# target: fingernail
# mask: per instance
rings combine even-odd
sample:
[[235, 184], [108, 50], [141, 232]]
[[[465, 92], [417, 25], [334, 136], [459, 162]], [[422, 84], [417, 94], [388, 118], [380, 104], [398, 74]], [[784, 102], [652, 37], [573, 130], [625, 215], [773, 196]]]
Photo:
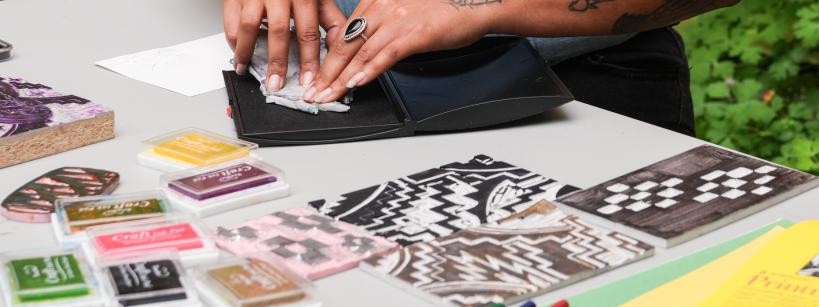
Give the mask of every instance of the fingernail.
[[269, 92], [276, 92], [280, 90], [282, 86], [281, 83], [281, 79], [279, 75], [277, 74], [272, 74], [267, 80], [266, 86], [266, 90]]
[[236, 73], [240, 75], [245, 75], [247, 72], [247, 65], [245, 64], [236, 64]]
[[302, 98], [305, 101], [309, 101], [307, 102], [313, 101], [313, 99], [317, 90], [316, 89], [315, 87], [311, 86], [311, 87], [307, 89]]
[[365, 77], [365, 73], [363, 72], [358, 72], [350, 79], [346, 85], [347, 88], [351, 89], [357, 86]]
[[310, 85], [312, 83], [314, 76], [313, 72], [312, 71], [308, 71], [304, 73], [303, 78], [301, 84], [304, 86]]
[[316, 101], [317, 102], [322, 103], [326, 102], [325, 99], [327, 99], [332, 93], [332, 89], [330, 88], [326, 88], [326, 89], [320, 92], [315, 99]]

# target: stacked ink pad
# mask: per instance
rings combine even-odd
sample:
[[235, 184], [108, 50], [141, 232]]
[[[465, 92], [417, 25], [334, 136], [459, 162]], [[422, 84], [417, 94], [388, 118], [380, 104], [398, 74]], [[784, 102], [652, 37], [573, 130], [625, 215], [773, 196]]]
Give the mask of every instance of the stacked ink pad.
[[228, 161], [215, 165], [174, 172], [162, 176], [160, 188], [164, 191], [173, 205], [181, 211], [187, 212], [200, 217], [207, 216], [286, 196], [289, 194], [289, 184], [284, 181], [283, 171], [256, 158], [247, 157]]
[[63, 246], [69, 247], [87, 241], [87, 230], [96, 226], [107, 225], [160, 217], [171, 214], [173, 210], [163, 194], [158, 191], [108, 196], [96, 196], [59, 199], [56, 203], [56, 210], [52, 218], [52, 226], [57, 240]]
[[113, 255], [98, 255], [96, 260], [89, 259], [83, 249], [72, 248], [28, 251], [0, 254], [0, 286], [5, 306], [109, 307], [113, 306], [168, 307], [196, 307], [204, 305], [218, 307], [281, 306], [302, 307], [320, 307], [321, 303], [312, 284], [273, 260], [261, 257], [231, 258], [194, 267], [187, 267], [174, 249], [162, 249], [147, 251], [136, 251]]
[[104, 287], [112, 304], [120, 306], [185, 307], [202, 306], [198, 295], [173, 249], [147, 254], [136, 254], [110, 258], [102, 260], [99, 265]]
[[97, 277], [84, 253], [80, 250], [70, 250], [50, 249], [7, 253], [0, 255], [2, 274], [0, 274], [0, 284], [3, 290], [5, 306], [41, 306], [80, 307], [105, 306], [106, 297]]
[[195, 128], [187, 128], [158, 136], [144, 142], [150, 146], [138, 155], [139, 163], [166, 172], [160, 179], [160, 189], [134, 193], [56, 199], [52, 216], [52, 228], [60, 248], [0, 254], [0, 282], [5, 306], [128, 306], [173, 307], [216, 306], [321, 306], [312, 285], [286, 266], [269, 257], [232, 258], [219, 261], [220, 251], [214, 241], [213, 232], [200, 222], [199, 218], [286, 196], [290, 188], [283, 171], [255, 157], [251, 152], [257, 145]]
[[195, 269], [195, 284], [204, 301], [214, 307], [286, 306], [318, 307], [322, 304], [317, 298], [314, 287], [307, 281], [288, 270], [281, 264], [264, 257], [256, 257], [252, 257], [228, 259], [217, 264], [201, 266]]
[[289, 195], [290, 186], [285, 179], [283, 171], [255, 157], [251, 152], [258, 145], [196, 128], [187, 128], [157, 136], [144, 142], [150, 146], [138, 155], [140, 164], [168, 172], [161, 177], [160, 187], [174, 208], [197, 217], [203, 217], [283, 197]]
[[181, 170], [196, 167], [212, 165], [239, 158], [251, 156], [251, 150], [258, 148], [257, 144], [231, 138], [198, 128], [187, 128], [170, 132], [144, 141], [148, 147], [138, 155], [138, 161], [142, 165], [165, 172]]
[[88, 230], [88, 240], [83, 246], [87, 253], [97, 259], [103, 259], [136, 253], [150, 253], [170, 249], [175, 250], [178, 254], [181, 262], [187, 266], [214, 261], [219, 257], [219, 252], [205, 227], [198, 221], [186, 216], [178, 214], [170, 214], [162, 217], [95, 227]]

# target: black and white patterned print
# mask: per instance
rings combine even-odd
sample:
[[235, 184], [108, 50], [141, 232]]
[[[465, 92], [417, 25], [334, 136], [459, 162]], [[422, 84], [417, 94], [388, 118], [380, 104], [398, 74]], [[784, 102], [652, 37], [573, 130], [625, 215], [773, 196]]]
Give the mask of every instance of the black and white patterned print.
[[574, 186], [564, 184], [527, 170], [483, 155], [479, 155], [465, 163], [456, 162], [342, 195], [337, 201], [318, 200], [309, 204], [328, 216], [362, 227], [379, 235], [395, 241], [404, 246], [417, 242], [426, 242], [461, 229], [494, 223], [498, 220], [526, 209], [541, 199], [552, 200], [577, 190]]

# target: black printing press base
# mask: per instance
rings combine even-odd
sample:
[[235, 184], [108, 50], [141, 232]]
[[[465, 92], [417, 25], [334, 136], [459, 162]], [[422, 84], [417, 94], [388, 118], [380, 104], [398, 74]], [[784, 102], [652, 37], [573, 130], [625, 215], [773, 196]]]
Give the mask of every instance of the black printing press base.
[[259, 83], [253, 77], [236, 75], [233, 71], [223, 71], [233, 118], [239, 138], [267, 146], [336, 143], [382, 138], [411, 136], [419, 132], [436, 132], [461, 130], [492, 126], [536, 115], [573, 100], [572, 95], [525, 39], [513, 37], [490, 37], [466, 48], [413, 56], [403, 61], [371, 83], [356, 90], [348, 113], [321, 112], [315, 116], [273, 104], [268, 104], [259, 89]]

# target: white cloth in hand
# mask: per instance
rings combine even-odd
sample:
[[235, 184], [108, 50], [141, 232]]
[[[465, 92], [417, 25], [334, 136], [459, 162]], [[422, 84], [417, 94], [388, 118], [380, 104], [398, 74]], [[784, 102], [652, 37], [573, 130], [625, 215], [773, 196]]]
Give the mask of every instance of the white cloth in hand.
[[[301, 99], [306, 89], [300, 83], [300, 57], [295, 33], [291, 34], [291, 41], [289, 46], [288, 59], [288, 67], [284, 85], [279, 91], [270, 93], [266, 91], [265, 85], [265, 81], [268, 65], [268, 47], [267, 32], [262, 30], [257, 38], [255, 49], [251, 61], [249, 72], [261, 83], [260, 88], [262, 92], [266, 97], [266, 103], [272, 103], [311, 114], [316, 114], [320, 111], [345, 112], [349, 110], [350, 106], [338, 102], [320, 103], [308, 103]], [[322, 38], [320, 53], [320, 60], [323, 61], [327, 53], [327, 49]]]

